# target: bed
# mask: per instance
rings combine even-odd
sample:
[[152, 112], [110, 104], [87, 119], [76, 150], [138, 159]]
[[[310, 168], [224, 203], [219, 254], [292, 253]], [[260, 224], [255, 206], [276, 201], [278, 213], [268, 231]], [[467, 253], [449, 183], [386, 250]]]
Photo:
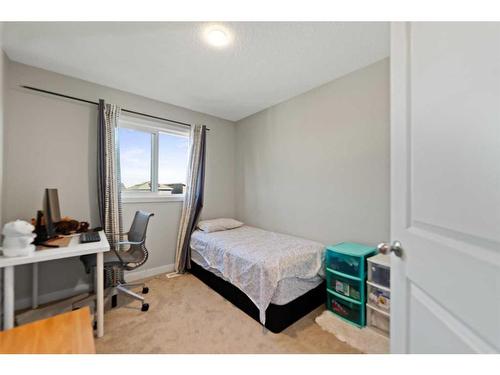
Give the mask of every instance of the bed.
[[320, 305], [325, 302], [324, 269], [324, 245], [316, 242], [244, 225], [238, 228], [208, 233], [198, 230], [193, 233], [191, 239], [191, 273], [224, 297], [274, 333], [280, 332]]

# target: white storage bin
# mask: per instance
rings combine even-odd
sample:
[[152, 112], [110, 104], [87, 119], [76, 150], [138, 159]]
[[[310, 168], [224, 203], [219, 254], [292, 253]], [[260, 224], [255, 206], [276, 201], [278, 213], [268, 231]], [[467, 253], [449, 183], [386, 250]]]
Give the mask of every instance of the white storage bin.
[[382, 254], [377, 255], [367, 259], [368, 265], [368, 280], [372, 282], [388, 288], [390, 287], [390, 256]]
[[390, 315], [380, 310], [374, 308], [367, 303], [367, 325], [374, 328], [378, 331], [388, 336], [390, 335]]
[[367, 283], [367, 303], [384, 312], [390, 313], [390, 289], [376, 285], [369, 281]]

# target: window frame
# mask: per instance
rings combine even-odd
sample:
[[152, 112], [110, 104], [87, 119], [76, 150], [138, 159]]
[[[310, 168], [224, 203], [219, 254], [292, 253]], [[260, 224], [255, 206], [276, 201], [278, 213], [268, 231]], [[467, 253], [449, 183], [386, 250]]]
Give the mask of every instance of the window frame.
[[[168, 134], [187, 137], [190, 143], [190, 131], [188, 128], [164, 122], [157, 122], [126, 115], [121, 115], [118, 122], [117, 137], [119, 139], [118, 133], [120, 128], [131, 129], [151, 134], [151, 160], [150, 165], [151, 169], [150, 173], [151, 187], [151, 191], [121, 191], [122, 203], [136, 203], [159, 202], [167, 202], [184, 201], [185, 194], [177, 194], [173, 195], [169, 193], [158, 190], [159, 158], [159, 137], [160, 133]], [[120, 146], [118, 140], [118, 148]]]

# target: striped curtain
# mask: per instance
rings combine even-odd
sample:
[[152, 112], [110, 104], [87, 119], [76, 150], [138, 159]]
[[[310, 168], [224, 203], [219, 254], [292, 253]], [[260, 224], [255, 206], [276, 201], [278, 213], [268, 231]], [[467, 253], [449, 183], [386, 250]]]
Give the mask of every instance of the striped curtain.
[[119, 250], [114, 245], [115, 241], [120, 238], [112, 234], [123, 233], [122, 216], [122, 209], [120, 187], [121, 178], [120, 177], [118, 133], [118, 122], [121, 110], [118, 106], [111, 104], [106, 104], [102, 99], [99, 100], [98, 115], [98, 197], [99, 211], [101, 223], [110, 244], [115, 250]]
[[190, 261], [191, 257], [190, 244], [191, 235], [195, 228], [200, 214], [203, 207], [204, 195], [205, 163], [206, 137], [206, 127], [201, 125], [196, 125], [191, 128], [190, 147], [190, 152], [188, 166], [188, 171], [186, 192], [181, 217], [178, 235], [175, 262], [175, 271], [178, 273], [184, 273], [186, 269], [191, 269]]

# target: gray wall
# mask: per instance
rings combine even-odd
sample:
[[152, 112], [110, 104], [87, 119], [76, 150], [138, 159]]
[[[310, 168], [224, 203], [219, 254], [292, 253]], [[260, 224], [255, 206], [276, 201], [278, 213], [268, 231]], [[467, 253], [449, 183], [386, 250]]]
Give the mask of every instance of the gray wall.
[[350, 241], [372, 244], [389, 239], [389, 59], [381, 61], [237, 122], [236, 139], [237, 160], [236, 173], [236, 207], [237, 217], [246, 223], [267, 229], [300, 236], [326, 243]]
[[[4, 131], [4, 125], [6, 117], [6, 110], [7, 76], [7, 69], [9, 61], [3, 50], [0, 49], [0, 198], [2, 193], [3, 187], [3, 177], [4, 141], [3, 137]], [[2, 215], [3, 203], [2, 199], [0, 199], [0, 227], [2, 227]], [[2, 27], [0, 23], [0, 32]], [[1, 40], [1, 31], [0, 33], [0, 42]]]
[[[6, 106], [7, 78], [7, 67], [8, 61], [7, 57], [4, 52], [0, 48], [0, 197], [1, 197], [3, 186], [3, 137], [5, 118], [6, 117], [5, 110]], [[0, 198], [0, 228], [2, 224], [2, 214], [3, 202]]]
[[[3, 217], [4, 221], [20, 218], [29, 220], [41, 207], [44, 188], [51, 186], [59, 189], [62, 214], [82, 220], [90, 220], [94, 226], [98, 224], [96, 189], [96, 106], [32, 92], [19, 88], [19, 85], [29, 85], [92, 100], [101, 98], [126, 108], [190, 123], [204, 123], [211, 129], [208, 136], [206, 185], [204, 217], [235, 216], [234, 175], [234, 154], [235, 128], [232, 122], [149, 99], [21, 64], [11, 62], [9, 66], [8, 113], [5, 129], [5, 157], [4, 168]], [[141, 269], [143, 275], [171, 270], [174, 259], [175, 245], [182, 202], [165, 202], [161, 203], [132, 203], [124, 205], [125, 227], [129, 225], [135, 210], [144, 209], [155, 213], [149, 231], [147, 244], [150, 251], [150, 259]], [[40, 269], [40, 294], [45, 296], [42, 301], [67, 295], [86, 289], [88, 280], [78, 259], [69, 259], [64, 261], [44, 263]], [[31, 288], [31, 277], [30, 268], [19, 266], [16, 270], [16, 295], [18, 307], [26, 304]]]

